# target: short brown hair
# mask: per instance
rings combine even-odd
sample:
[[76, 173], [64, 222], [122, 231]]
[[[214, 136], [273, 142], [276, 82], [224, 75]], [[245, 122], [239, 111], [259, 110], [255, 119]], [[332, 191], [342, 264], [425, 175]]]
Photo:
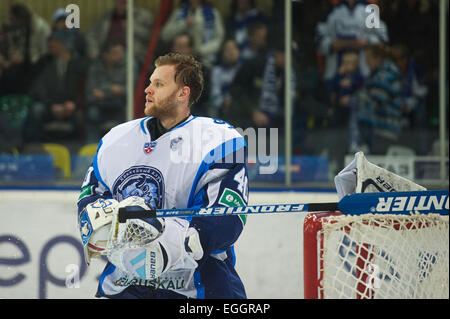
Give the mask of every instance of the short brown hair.
[[184, 86], [188, 86], [190, 89], [189, 105], [191, 105], [196, 102], [197, 102], [200, 97], [203, 90], [204, 85], [204, 81], [201, 63], [196, 60], [193, 56], [176, 53], [171, 52], [165, 55], [158, 57], [155, 61], [154, 65], [157, 67], [165, 65], [175, 65], [175, 77], [174, 79], [177, 84]]

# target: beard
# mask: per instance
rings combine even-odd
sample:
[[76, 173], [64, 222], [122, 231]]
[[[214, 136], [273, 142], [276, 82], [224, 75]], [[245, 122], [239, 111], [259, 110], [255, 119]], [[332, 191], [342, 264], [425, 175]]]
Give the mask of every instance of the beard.
[[144, 112], [146, 116], [152, 116], [161, 120], [166, 118], [175, 117], [177, 113], [177, 109], [176, 96], [177, 90], [169, 96], [162, 100], [158, 102], [153, 101], [151, 105], [145, 108]]

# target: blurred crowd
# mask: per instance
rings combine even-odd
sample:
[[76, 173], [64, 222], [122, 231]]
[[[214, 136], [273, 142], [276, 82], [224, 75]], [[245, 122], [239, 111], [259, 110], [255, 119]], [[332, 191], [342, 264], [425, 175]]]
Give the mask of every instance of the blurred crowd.
[[[270, 14], [263, 12], [254, 0], [232, 0], [226, 17], [220, 12], [213, 1], [188, 0], [177, 2], [161, 29], [154, 57], [170, 51], [192, 54], [202, 61], [206, 81], [202, 99], [191, 109], [194, 115], [220, 118], [239, 128], [277, 127], [282, 139], [284, 128], [285, 71], [291, 72], [293, 116], [293, 145], [295, 154], [325, 154], [340, 161], [343, 155], [359, 150], [372, 154], [385, 154], [390, 145], [401, 144], [405, 132], [416, 131], [421, 133], [415, 141], [408, 140], [418, 155], [430, 154], [432, 147], [432, 132], [438, 126], [438, 2], [429, 0], [364, 1], [352, 0], [306, 0], [293, 2], [293, 16], [292, 69], [285, 70], [284, 9], [282, 1], [273, 1]], [[49, 141], [79, 145], [97, 142], [110, 128], [126, 120], [126, 0], [114, 0], [114, 8], [103, 13], [85, 30], [67, 28], [65, 23], [67, 14], [64, 8], [56, 8], [50, 23], [21, 4], [13, 4], [10, 8], [8, 21], [0, 26], [0, 153], [29, 152], [29, 146]], [[145, 62], [148, 47], [157, 16], [144, 8], [134, 8], [135, 84]], [[367, 21], [367, 7], [370, 3], [378, 5], [380, 21]]]

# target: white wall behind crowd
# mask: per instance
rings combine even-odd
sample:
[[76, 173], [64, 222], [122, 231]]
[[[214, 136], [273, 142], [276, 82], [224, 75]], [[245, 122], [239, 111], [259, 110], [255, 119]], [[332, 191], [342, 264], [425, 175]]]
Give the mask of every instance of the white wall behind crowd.
[[[2, 190], [0, 196], [0, 298], [28, 299], [41, 298], [64, 298], [77, 299], [94, 298], [97, 287], [98, 278], [106, 262], [100, 259], [94, 260], [89, 267], [85, 264], [77, 226], [77, 218], [76, 201], [79, 193], [71, 191], [32, 191]], [[236, 268], [245, 285], [248, 298], [286, 299], [303, 298], [302, 230], [304, 214], [266, 215], [248, 216], [246, 227], [236, 245]], [[337, 201], [337, 195], [333, 192], [310, 193], [304, 192], [250, 192], [249, 205], [279, 203], [297, 203]]]

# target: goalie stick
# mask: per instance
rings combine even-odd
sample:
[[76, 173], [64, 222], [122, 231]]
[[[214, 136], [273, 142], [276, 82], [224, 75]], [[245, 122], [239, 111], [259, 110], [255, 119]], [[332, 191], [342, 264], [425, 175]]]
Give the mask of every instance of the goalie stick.
[[439, 190], [437, 191], [388, 192], [376, 193], [357, 193], [344, 196], [339, 202], [327, 203], [280, 204], [259, 205], [224, 207], [212, 207], [202, 208], [146, 210], [138, 206], [129, 206], [120, 208], [118, 214], [119, 223], [124, 223], [127, 219], [169, 217], [219, 216], [256, 214], [277, 213], [302, 213], [325, 211], [338, 211], [348, 215], [358, 215], [370, 213], [377, 214], [405, 214], [424, 213], [422, 214], [434, 213], [445, 215], [449, 214], [449, 190]]

